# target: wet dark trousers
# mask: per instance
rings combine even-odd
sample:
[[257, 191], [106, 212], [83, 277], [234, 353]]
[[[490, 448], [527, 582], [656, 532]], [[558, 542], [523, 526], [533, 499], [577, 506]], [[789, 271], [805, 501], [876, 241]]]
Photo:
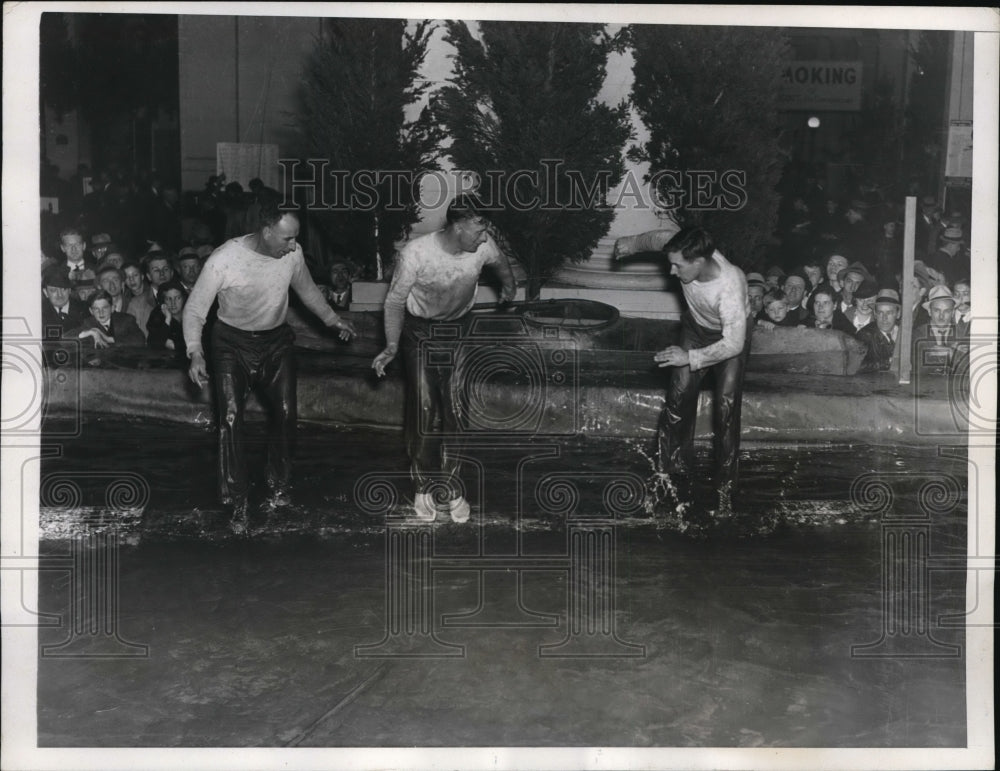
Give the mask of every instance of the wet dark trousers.
[[456, 388], [461, 382], [461, 375], [457, 371], [458, 345], [465, 328], [463, 321], [435, 322], [413, 316], [408, 313], [405, 318], [400, 345], [406, 380], [404, 423], [405, 440], [417, 493], [428, 493], [443, 488], [448, 500], [462, 494], [458, 477], [460, 466], [457, 456], [459, 449], [459, 426]]
[[[714, 462], [714, 482], [720, 491], [724, 487], [733, 493], [738, 485], [738, 466], [741, 408], [744, 374], [749, 353], [751, 324], [748, 319], [747, 334], [743, 350], [738, 355], [698, 371], [693, 371], [687, 366], [672, 368], [664, 407], [658, 422], [658, 471], [689, 474], [693, 467], [695, 430], [699, 390], [702, 379], [707, 372], [712, 371], [715, 377], [712, 419]], [[704, 347], [722, 339], [721, 331], [710, 330], [695, 324], [686, 313], [683, 320], [681, 346], [686, 350]]]
[[213, 382], [218, 412], [219, 454], [218, 479], [220, 500], [226, 504], [235, 504], [247, 500], [248, 480], [244, 438], [244, 416], [246, 400], [251, 390], [257, 390], [268, 410], [266, 476], [268, 486], [272, 493], [285, 493], [289, 489], [297, 414], [296, 376], [293, 345], [295, 333], [286, 325], [262, 332], [246, 332], [216, 320], [211, 335], [214, 373]]

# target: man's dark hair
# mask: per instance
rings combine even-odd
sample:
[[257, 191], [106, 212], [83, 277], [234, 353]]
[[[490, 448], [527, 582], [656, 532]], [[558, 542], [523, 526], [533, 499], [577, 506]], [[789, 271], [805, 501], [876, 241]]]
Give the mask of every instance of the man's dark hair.
[[680, 230], [664, 245], [663, 250], [666, 254], [679, 252], [685, 261], [692, 262], [700, 257], [710, 259], [715, 249], [714, 241], [707, 231], [699, 227], [687, 227]]
[[450, 225], [462, 220], [481, 218], [488, 218], [487, 213], [480, 200], [474, 194], [464, 193], [456, 196], [447, 209], [446, 218], [447, 225]]
[[823, 284], [816, 288], [810, 296], [807, 305], [807, 310], [814, 315], [815, 299], [820, 295], [824, 295], [830, 298], [835, 304], [837, 300], [837, 294], [833, 288], [828, 284]]
[[276, 191], [269, 189], [262, 189], [259, 194], [260, 210], [259, 221], [261, 229], [265, 227], [273, 227], [287, 214], [296, 216], [294, 210], [284, 210], [280, 208], [282, 201], [281, 195]]
[[84, 236], [82, 231], [79, 227], [72, 225], [60, 229], [58, 236], [60, 243], [64, 237], [70, 235], [77, 235], [83, 240]]
[[124, 275], [122, 270], [109, 263], [102, 263], [98, 268], [96, 272], [96, 278], [98, 279], [106, 273], [113, 272], [117, 273], [122, 280], [124, 280]]
[[91, 296], [87, 301], [87, 307], [92, 308], [95, 303], [100, 300], [106, 300], [111, 305], [113, 305], [113, 298], [106, 291], [100, 290]]
[[144, 273], [148, 272], [150, 263], [155, 260], [166, 260], [172, 269], [174, 268], [174, 256], [171, 252], [160, 250], [156, 251], [148, 252], [141, 258], [142, 268]]
[[186, 303], [189, 294], [182, 284], [179, 279], [171, 279], [171, 280], [160, 285], [155, 292], [157, 302], [162, 302], [162, 298], [165, 292], [171, 289], [179, 290]]

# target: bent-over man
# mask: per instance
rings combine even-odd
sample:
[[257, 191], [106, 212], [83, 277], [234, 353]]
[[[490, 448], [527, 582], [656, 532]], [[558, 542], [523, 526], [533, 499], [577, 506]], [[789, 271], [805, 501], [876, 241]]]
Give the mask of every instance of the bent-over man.
[[671, 367], [666, 401], [658, 423], [658, 471], [690, 475], [694, 457], [694, 437], [699, 387], [703, 376], [711, 369], [715, 378], [713, 417], [714, 480], [718, 495], [718, 513], [728, 513], [731, 509], [731, 496], [738, 485], [738, 459], [743, 378], [750, 347], [750, 307], [745, 274], [716, 250], [711, 236], [701, 228], [692, 227], [679, 230], [663, 247], [669, 261], [671, 274], [680, 279], [687, 307], [683, 315], [681, 345], [669, 347], [655, 354], [654, 360], [661, 367]]

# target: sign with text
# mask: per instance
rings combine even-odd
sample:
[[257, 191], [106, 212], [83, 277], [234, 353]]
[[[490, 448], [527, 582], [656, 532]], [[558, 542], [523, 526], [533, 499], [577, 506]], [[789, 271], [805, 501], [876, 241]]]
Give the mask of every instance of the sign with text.
[[783, 64], [781, 90], [779, 94], [779, 108], [785, 110], [822, 111], [857, 111], [861, 109], [862, 86], [862, 61], [793, 61]]

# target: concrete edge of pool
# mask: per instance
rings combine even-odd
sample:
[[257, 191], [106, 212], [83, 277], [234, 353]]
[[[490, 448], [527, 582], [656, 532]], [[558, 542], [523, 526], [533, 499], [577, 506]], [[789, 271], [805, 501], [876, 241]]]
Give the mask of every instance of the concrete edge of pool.
[[[946, 388], [915, 397], [911, 388], [826, 389], [822, 392], [763, 387], [748, 377], [742, 408], [742, 439], [750, 441], [939, 444], [966, 443], [969, 425], [969, 409]], [[476, 391], [473, 413], [479, 416], [473, 429], [510, 436], [586, 436], [638, 438], [652, 436], [663, 401], [662, 387], [630, 388], [615, 384], [544, 385], [543, 390], [487, 384]], [[45, 372], [43, 417], [80, 422], [89, 417], [118, 417], [159, 420], [209, 426], [215, 421], [209, 388], [197, 391], [181, 370], [52, 369]], [[403, 383], [398, 376], [375, 382], [369, 373], [298, 374], [298, 419], [340, 425], [397, 428], [403, 424]], [[697, 438], [711, 437], [711, 392], [700, 393]], [[251, 396], [247, 409], [250, 417], [262, 415], [260, 404]]]

